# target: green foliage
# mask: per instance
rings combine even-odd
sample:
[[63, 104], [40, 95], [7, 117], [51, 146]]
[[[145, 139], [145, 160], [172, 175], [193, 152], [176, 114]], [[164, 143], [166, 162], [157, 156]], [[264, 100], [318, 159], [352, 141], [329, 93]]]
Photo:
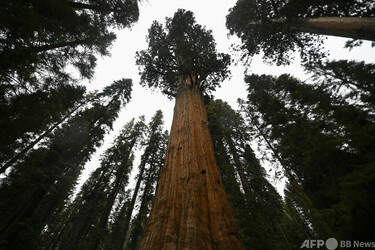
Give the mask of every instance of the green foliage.
[[[150, 157], [147, 161], [148, 167], [143, 174], [142, 180], [144, 180], [144, 185], [142, 189], [142, 194], [138, 197], [139, 207], [139, 212], [135, 216], [131, 224], [131, 228], [127, 235], [127, 240], [125, 246], [126, 249], [137, 249], [138, 246], [141, 240], [142, 234], [146, 224], [149, 214], [151, 210], [151, 205], [154, 198], [157, 184], [159, 180], [160, 174], [162, 168], [164, 163], [168, 140], [168, 131], [162, 132], [161, 127], [154, 131], [158, 132], [151, 135], [151, 136], [147, 146], [151, 146], [149, 150], [153, 149]], [[155, 122], [158, 121], [161, 113], [158, 111], [153, 118], [149, 126], [150, 130], [159, 123]], [[148, 151], [146, 146], [143, 156], [145, 156]]]
[[196, 23], [192, 12], [179, 9], [172, 18], [166, 18], [166, 24], [164, 26], [156, 21], [154, 21], [151, 27], [147, 38], [148, 44], [148, 49], [136, 53], [137, 62], [140, 68], [141, 85], [150, 87], [159, 88], [170, 97], [175, 95], [180, 77], [186, 78], [189, 77], [191, 81], [199, 86], [202, 91], [213, 91], [217, 85], [229, 75], [228, 67], [230, 63], [230, 57], [226, 54], [216, 52], [215, 44], [211, 31]]
[[26, 145], [30, 143], [34, 136], [40, 134], [47, 129], [48, 125], [59, 120], [82, 99], [85, 91], [84, 87], [68, 85], [63, 85], [46, 90], [39, 90], [30, 94], [26, 94], [22, 93], [14, 96], [8, 97], [8, 92], [12, 92], [7, 85], [3, 85], [5, 92], [1, 95], [0, 108], [0, 158], [0, 162], [3, 163], [14, 155], [14, 153], [20, 150]]
[[301, 1], [294, 0], [288, 1], [278, 0], [280, 1], [275, 1], [275, 7], [280, 10], [278, 12], [284, 15], [289, 18], [292, 17], [299, 17], [303, 18], [310, 17], [338, 16], [351, 16], [366, 17], [370, 17], [374, 16], [374, 3], [370, 0], [346, 0], [342, 1], [332, 0], [323, 0]]
[[363, 61], [359, 62], [356, 61], [341, 60], [337, 61], [316, 62], [305, 66], [306, 71], [313, 74], [315, 81], [325, 85], [329, 88], [330, 92], [336, 96], [341, 96], [347, 100], [356, 104], [362, 109], [374, 112], [375, 110], [375, 64], [368, 63], [368, 64]]
[[73, 8], [79, 10], [84, 10], [88, 11], [91, 15], [95, 15], [97, 19], [98, 19], [105, 23], [110, 27], [114, 27], [123, 28], [130, 26], [138, 20], [139, 16], [138, 1], [136, 0], [124, 0], [106, 1], [90, 0], [85, 2], [77, 1], [69, 1], [68, 4]]
[[[117, 197], [126, 195], [125, 191], [125, 187], [128, 182], [130, 172], [132, 168], [135, 147], [139, 144], [145, 131], [144, 119], [142, 118], [136, 124], [133, 120], [125, 125], [119, 136], [115, 140], [112, 147], [106, 150], [101, 158], [100, 167], [93, 172], [90, 177], [85, 183], [74, 201], [61, 216], [65, 216], [64, 214], [68, 213], [69, 217], [66, 224], [60, 230], [63, 232], [59, 234], [59, 239], [54, 239], [53, 244], [57, 247], [64, 249], [69, 249], [73, 247], [77, 247], [81, 249], [86, 249], [90, 247], [94, 247], [97, 240], [103, 239], [108, 232], [106, 226], [110, 213]], [[57, 233], [53, 231], [47, 231], [44, 236], [49, 235], [49, 237]], [[105, 220], [104, 228], [102, 224]]]
[[[106, 132], [110, 130], [115, 119], [116, 119], [122, 103], [118, 99], [122, 95], [106, 96], [98, 94], [87, 108], [79, 112], [73, 116], [50, 136], [45, 142], [36, 149], [27, 154], [22, 160], [17, 163], [9, 174], [2, 181], [0, 188], [0, 201], [1, 232], [0, 241], [1, 247], [17, 249], [32, 249], [38, 246], [38, 238], [44, 227], [50, 220], [55, 212], [60, 210], [71, 192], [78, 177], [85, 163], [89, 160], [91, 155], [101, 143]], [[127, 96], [131, 90], [131, 84], [124, 87]], [[105, 103], [112, 98], [108, 104]]]
[[280, 195], [276, 191], [274, 187], [268, 182], [266, 173], [248, 144], [249, 138], [249, 130], [240, 114], [231, 109], [229, 105], [220, 100], [211, 101], [207, 107], [207, 114], [209, 123], [209, 127], [213, 140], [216, 158], [224, 187], [240, 232], [241, 238], [244, 244], [247, 249], [263, 249], [286, 248], [288, 243], [282, 236], [281, 222], [283, 211]]
[[[327, 222], [332, 231], [330, 236], [338, 238], [371, 240], [371, 228], [374, 224], [374, 219], [369, 209], [374, 180], [373, 170], [374, 158], [373, 149], [375, 125], [372, 104], [367, 101], [372, 94], [368, 89], [367, 78], [371, 79], [373, 65], [367, 65], [360, 70], [360, 63], [343, 61], [324, 64], [324, 67], [311, 69], [321, 80], [320, 84], [313, 85], [304, 83], [288, 75], [283, 75], [279, 77], [251, 75], [245, 78], [249, 88], [247, 112], [258, 121], [259, 125], [292, 173], [296, 176], [312, 203], [307, 205], [307, 200], [295, 185], [289, 195], [296, 209], [301, 211], [306, 220], [312, 223], [313, 234], [323, 235], [328, 232], [324, 223]], [[353, 69], [357, 67], [363, 75], [359, 76]], [[336, 91], [341, 86], [343, 91]], [[312, 210], [315, 206], [317, 213]]]
[[[154, 196], [155, 184], [159, 177], [159, 172], [164, 160], [167, 139], [166, 134], [162, 132], [163, 120], [162, 111], [157, 111], [148, 126], [144, 123], [143, 115], [137, 123], [133, 119], [126, 124], [110, 148], [105, 151], [100, 160], [100, 167], [93, 171], [90, 177], [83, 185], [77, 196], [71, 204], [67, 204], [61, 212], [55, 214], [54, 220], [50, 220], [47, 229], [42, 236], [42, 247], [49, 249], [69, 249], [73, 248], [86, 249], [122, 249], [128, 237], [130, 245], [137, 245], [150, 209], [150, 203]], [[138, 190], [130, 197], [130, 190], [127, 186], [130, 172], [133, 168], [133, 161], [136, 150], [142, 148], [144, 149], [141, 159], [138, 176], [139, 190], [142, 190], [142, 195], [138, 195]], [[139, 211], [133, 220], [132, 227], [129, 232], [129, 225], [136, 201], [137, 195], [140, 205]]]
[[[148, 213], [148, 208], [141, 204], [148, 201], [147, 200], [147, 192], [152, 192], [148, 194], [153, 200], [153, 191], [152, 186], [156, 179], [158, 179], [158, 168], [161, 168], [163, 163], [166, 144], [163, 140], [162, 125], [163, 127], [163, 114], [159, 109], [152, 118], [148, 126], [146, 138], [142, 141], [142, 145], [145, 146], [143, 153], [141, 156], [141, 161], [138, 169], [138, 173], [132, 197], [127, 205], [127, 210], [124, 214], [123, 218], [119, 217], [116, 221], [117, 226], [121, 224], [121, 235], [118, 239], [113, 238], [114, 246], [119, 249], [125, 245], [135, 245], [132, 249], [137, 247], [139, 239], [143, 230], [144, 223], [147, 219]], [[137, 200], [141, 186], [145, 181], [144, 192], [146, 192], [146, 196], [142, 198], [139, 212], [134, 220], [131, 227], [131, 219]], [[127, 243], [125, 242], [126, 238], [129, 239]], [[162, 159], [158, 158], [161, 154]]]
[[369, 16], [373, 17], [375, 14], [374, 2], [370, 0], [361, 1], [357, 0], [345, 0], [340, 1], [330, 0], [317, 1], [271, 0], [262, 1], [258, 0], [238, 0], [235, 6], [230, 9], [226, 23], [231, 35], [236, 35], [241, 38], [242, 44], [239, 48], [244, 51], [242, 55], [242, 59], [246, 59], [262, 52], [265, 61], [279, 65], [289, 64], [292, 60], [291, 53], [299, 51], [301, 58], [304, 62], [317, 61], [326, 56], [326, 52], [322, 49], [323, 39], [317, 35], [303, 33], [298, 30], [298, 26], [305, 18], [320, 17], [351, 17], [355, 16], [362, 17]]
[[296, 202], [300, 200], [294, 196], [299, 193], [294, 190], [290, 190], [291, 186], [289, 182], [285, 190], [284, 205], [284, 210], [285, 212], [282, 221], [282, 225], [284, 229], [285, 233], [288, 237], [289, 244], [292, 249], [297, 249], [301, 247], [302, 242], [307, 239], [313, 239], [318, 237], [312, 230], [311, 226], [309, 224], [309, 218], [303, 214], [303, 210], [300, 206], [301, 204]]
[[26, 86], [37, 87], [43, 84], [51, 84], [72, 79], [68, 66], [74, 66], [83, 78], [89, 78], [93, 76], [96, 63], [96, 53], [103, 56], [109, 54], [109, 48], [116, 37], [112, 29], [114, 27], [125, 28], [138, 20], [139, 13], [137, 1], [131, 0], [75, 2], [71, 1], [46, 0], [14, 1], [5, 0], [0, 2], [0, 20], [1, 24], [0, 31], [0, 82], [12, 83], [18, 86]]
[[130, 101], [131, 96], [131, 92], [132, 80], [123, 78], [123, 79], [115, 81], [110, 85], [104, 87], [103, 91], [98, 95], [105, 97], [105, 96], [109, 96], [113, 98], [113, 100], [119, 100], [124, 104]]

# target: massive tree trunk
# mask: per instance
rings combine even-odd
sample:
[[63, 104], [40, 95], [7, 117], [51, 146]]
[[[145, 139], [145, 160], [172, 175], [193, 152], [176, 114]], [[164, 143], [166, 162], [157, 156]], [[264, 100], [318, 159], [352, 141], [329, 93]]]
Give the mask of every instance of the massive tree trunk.
[[190, 80], [181, 78], [177, 94], [173, 121], [164, 165], [151, 212], [140, 244], [139, 249], [244, 249], [225, 193], [215, 159], [212, 141], [207, 125], [207, 118], [202, 95], [197, 84], [192, 84]]
[[313, 33], [323, 35], [335, 36], [351, 38], [356, 39], [361, 39], [375, 41], [375, 18], [371, 17], [321, 17], [317, 18], [312, 18], [304, 20], [300, 23], [299, 23], [291, 28], [302, 32]]

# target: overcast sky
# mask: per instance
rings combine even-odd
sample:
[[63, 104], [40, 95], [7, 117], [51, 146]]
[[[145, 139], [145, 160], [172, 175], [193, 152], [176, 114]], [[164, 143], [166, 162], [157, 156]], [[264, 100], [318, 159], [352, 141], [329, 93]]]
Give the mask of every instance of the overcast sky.
[[[147, 123], [159, 108], [163, 111], [166, 129], [170, 130], [173, 114], [174, 100], [170, 100], [159, 92], [143, 88], [139, 84], [139, 73], [135, 61], [135, 52], [148, 48], [145, 37], [154, 19], [164, 24], [165, 17], [172, 17], [176, 10], [180, 8], [193, 11], [197, 23], [203, 25], [212, 30], [217, 46], [217, 52], [230, 53], [230, 45], [239, 41], [234, 37], [228, 38], [228, 31], [225, 26], [225, 19], [229, 9], [235, 5], [236, 0], [152, 0], [144, 1], [140, 4], [140, 14], [139, 21], [130, 29], [117, 31], [117, 39], [111, 50], [111, 57], [99, 58], [94, 79], [86, 85], [89, 90], [100, 89], [116, 80], [123, 78], [131, 78], [133, 82], [133, 89], [131, 102], [122, 110], [119, 119], [115, 122], [114, 131], [106, 136], [104, 146], [93, 155], [92, 159], [86, 166], [80, 182], [84, 181], [92, 170], [99, 166], [99, 155], [107, 148], [120, 129], [132, 118], [145, 114]], [[217, 89], [214, 96], [228, 102], [234, 109], [238, 109], [236, 102], [237, 98], [246, 98], [246, 88], [243, 80], [245, 68], [239, 64], [237, 66], [231, 65], [232, 78], [223, 82], [221, 88]], [[326, 42], [326, 48], [330, 50], [330, 59], [355, 59], [375, 63], [375, 49], [371, 48], [371, 42], [365, 42], [360, 48], [356, 48], [351, 51], [343, 48], [346, 39], [330, 37]], [[297, 54], [295, 63], [287, 67], [279, 67], [267, 65], [263, 63], [260, 56], [254, 58], [250, 67], [248, 73], [279, 75], [283, 73], [289, 73], [303, 80], [309, 79], [300, 68]]]

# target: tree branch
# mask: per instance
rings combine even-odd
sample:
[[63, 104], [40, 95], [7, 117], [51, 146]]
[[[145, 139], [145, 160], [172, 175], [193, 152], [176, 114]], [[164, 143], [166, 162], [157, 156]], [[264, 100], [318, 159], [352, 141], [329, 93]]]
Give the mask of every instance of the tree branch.
[[77, 9], [87, 9], [95, 11], [102, 11], [103, 9], [103, 7], [97, 5], [93, 5], [82, 3], [69, 1], [68, 3], [72, 8]]

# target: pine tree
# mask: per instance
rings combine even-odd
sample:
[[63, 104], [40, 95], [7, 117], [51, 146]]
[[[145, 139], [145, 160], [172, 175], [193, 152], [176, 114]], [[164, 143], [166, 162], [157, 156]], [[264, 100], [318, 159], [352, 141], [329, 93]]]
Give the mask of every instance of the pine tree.
[[[151, 136], [147, 147], [151, 146], [151, 148], [154, 148], [152, 155], [148, 162], [149, 167], [144, 173], [144, 180], [143, 191], [138, 200], [139, 204], [139, 210], [132, 221], [132, 229], [129, 231], [126, 244], [126, 249], [137, 249], [141, 239], [151, 207], [151, 204], [154, 198], [155, 194], [156, 185], [159, 179], [160, 175], [160, 171], [164, 163], [168, 137], [168, 130], [163, 133], [160, 127], [153, 139]], [[157, 113], [152, 121], [157, 118], [159, 113]], [[154, 127], [152, 123], [148, 127], [153, 128]], [[146, 154], [147, 149], [146, 147], [145, 152]]]
[[258, 240], [261, 235], [261, 230], [256, 230], [257, 225], [253, 217], [254, 208], [250, 213], [249, 210], [249, 206], [253, 205], [253, 203], [247, 203], [247, 199], [253, 194], [244, 195], [241, 191], [243, 184], [248, 187], [247, 183], [242, 183], [241, 181], [247, 181], [241, 178], [238, 182], [238, 172], [236, 168], [238, 165], [234, 162], [234, 158], [227, 142], [228, 137], [232, 137], [237, 141], [244, 142], [246, 137], [246, 132], [244, 127], [244, 123], [240, 116], [233, 111], [228, 104], [218, 100], [214, 101], [210, 101], [207, 107], [207, 111], [210, 133], [211, 133], [214, 147], [215, 155], [224, 187], [240, 232], [241, 238], [246, 248], [252, 248], [256, 249], [259, 244]]
[[[118, 244], [115, 248], [120, 249], [124, 246], [126, 237], [129, 235], [129, 231], [131, 219], [140, 189], [142, 183], [146, 181], [145, 187], [152, 185], [151, 180], [151, 176], [157, 174], [156, 169], [159, 165], [155, 165], [159, 159], [158, 156], [161, 147], [163, 150], [163, 144], [161, 140], [163, 139], [162, 134], [163, 117], [162, 113], [159, 109], [152, 119], [148, 127], [148, 135], [146, 139], [143, 143], [146, 146], [143, 153], [141, 157], [141, 161], [139, 166], [139, 170], [138, 174], [136, 178], [136, 184], [129, 204], [127, 204], [127, 209], [126, 214], [124, 218], [121, 238], [117, 240]], [[138, 230], [142, 230], [138, 225]], [[152, 187], [147, 187], [148, 190]]]
[[284, 246], [287, 248], [287, 242], [285, 238], [277, 236], [282, 235], [281, 227], [281, 221], [283, 210], [281, 203], [281, 198], [275, 189], [268, 181], [265, 171], [258, 161], [248, 143], [250, 142], [250, 131], [241, 115], [233, 110], [228, 104], [220, 100], [210, 101], [207, 110], [210, 131], [212, 135], [216, 158], [218, 162], [219, 169], [223, 180], [223, 184], [228, 195], [231, 206], [241, 234], [241, 237], [247, 249], [269, 249]]
[[[285, 75], [279, 77], [251, 75], [245, 78], [249, 85], [249, 112], [253, 112], [263, 123], [263, 130], [293, 174], [297, 176], [304, 191], [311, 200], [311, 204], [307, 204], [303, 194], [297, 190], [298, 185], [291, 185], [294, 193], [292, 199], [312, 226], [316, 234], [324, 233], [324, 224], [319, 223], [320, 217], [328, 224], [332, 231], [330, 236], [338, 238], [352, 238], [371, 239], [371, 227], [374, 223], [369, 207], [373, 203], [369, 201], [365, 202], [371, 195], [369, 190], [365, 191], [365, 186], [371, 189], [372, 172], [371, 167], [374, 161], [373, 155], [370, 144], [373, 143], [373, 113], [368, 110], [369, 105], [358, 105], [345, 98], [346, 92], [339, 93], [332, 90], [329, 83], [314, 85], [305, 84], [292, 77]], [[337, 84], [344, 85], [343, 79], [337, 78]], [[311, 205], [318, 210], [318, 215], [312, 211]], [[359, 206], [363, 207], [360, 214], [356, 212]]]
[[[282, 167], [285, 177], [289, 180], [290, 190], [293, 189], [294, 197], [298, 197], [298, 203], [304, 211], [306, 217], [308, 217], [311, 222], [309, 223], [314, 223], [315, 231], [315, 235], [321, 238], [325, 238], [329, 236], [331, 232], [330, 228], [326, 222], [322, 217], [320, 213], [314, 206], [311, 199], [308, 194], [304, 191], [300, 183], [302, 182], [299, 176], [295, 174], [288, 164], [282, 157], [277, 149], [269, 139], [266, 131], [269, 131], [265, 125], [266, 124], [260, 124], [257, 116], [256, 109], [252, 108], [251, 105], [247, 106], [244, 105], [242, 100], [239, 100], [242, 110], [249, 119], [250, 123], [249, 129], [252, 130], [257, 138], [265, 143], [263, 150], [266, 149], [270, 152], [273, 158], [268, 157], [264, 154], [262, 155], [268, 158], [268, 160], [276, 165], [275, 167], [277, 170], [277, 163]], [[277, 175], [281, 174], [278, 171]], [[286, 215], [287, 217], [291, 217], [287, 214]]]
[[54, 212], [60, 210], [68, 197], [85, 163], [100, 144], [105, 134], [111, 127], [120, 109], [121, 105], [129, 101], [131, 89], [131, 80], [124, 79], [115, 82], [97, 95], [97, 100], [84, 110], [79, 112], [52, 135], [50, 140], [31, 152], [23, 161], [18, 163], [10, 173], [3, 181], [0, 188], [1, 212], [1, 222], [0, 241], [2, 246], [10, 248], [35, 248], [38, 244], [37, 239]]
[[243, 248], [221, 181], [215, 160], [211, 138], [207, 126], [207, 118], [203, 100], [202, 91], [213, 91], [215, 86], [228, 75], [229, 56], [224, 54], [217, 54], [211, 32], [196, 23], [192, 12], [179, 9], [172, 18], [167, 18], [165, 27], [155, 21], [149, 30], [148, 40], [149, 44], [148, 49], [137, 53], [137, 63], [141, 69], [141, 84], [159, 88], [170, 97], [176, 97], [176, 102], [171, 132], [169, 139], [165, 164], [163, 168], [150, 215], [139, 248], [144, 249], [173, 248], [183, 248], [187, 247], [199, 249], [218, 248]]
[[[123, 249], [126, 236], [130, 234], [128, 231], [129, 223], [128, 213], [132, 214], [134, 207], [129, 189], [124, 186], [127, 182], [132, 165], [134, 150], [139, 147], [145, 147], [140, 166], [141, 171], [143, 167], [142, 178], [137, 179], [144, 183], [140, 211], [137, 216], [142, 224], [138, 224], [138, 237], [135, 231], [131, 232], [135, 244], [140, 237], [149, 211], [148, 204], [153, 200], [154, 184], [158, 178], [159, 170], [164, 160], [166, 144], [166, 134], [162, 132], [163, 118], [161, 111], [157, 111], [148, 126], [145, 125], [143, 116], [136, 124], [134, 119], [125, 126], [111, 148], [107, 149], [101, 158], [101, 166], [92, 173], [90, 178], [86, 181], [76, 199], [70, 204], [51, 222], [43, 236], [43, 244], [45, 249], [66, 249], [77, 246], [81, 249], [95, 249], [99, 248], [112, 249]], [[118, 187], [121, 180], [122, 188]], [[105, 218], [105, 227], [102, 226]]]
[[[62, 85], [47, 91], [39, 90], [34, 93], [28, 94], [20, 94], [9, 98], [8, 93], [11, 91], [6, 89], [1, 97], [0, 106], [0, 131], [2, 131], [0, 135], [0, 163], [4, 163], [14, 156], [15, 152], [19, 151], [27, 145], [32, 142], [35, 136], [43, 133], [48, 127], [52, 123], [59, 121], [65, 114], [70, 112], [76, 108], [82, 100], [85, 89], [84, 87], [68, 85]], [[5, 171], [2, 166], [1, 173]]]
[[287, 237], [291, 249], [297, 249], [301, 247], [301, 243], [307, 239], [322, 238], [316, 234], [311, 226], [308, 215], [304, 215], [303, 211], [299, 205], [302, 205], [295, 202], [297, 201], [301, 201], [300, 199], [296, 199], [295, 194], [298, 194], [298, 190], [293, 190], [292, 186], [288, 183], [284, 191], [285, 195], [284, 200], [284, 210], [285, 212], [282, 219], [282, 226]]
[[366, 63], [363, 61], [355, 61], [341, 60], [337, 61], [333, 60], [334, 61], [318, 62], [304, 65], [307, 72], [312, 73], [315, 81], [328, 87], [332, 95], [340, 97], [340, 96], [356, 104], [359, 108], [367, 111], [374, 112], [375, 110], [375, 64], [371, 63]]
[[267, 179], [268, 176], [265, 170], [261, 165], [255, 154], [249, 145], [245, 145], [243, 156], [245, 162], [244, 167], [248, 183], [253, 194], [253, 200], [249, 202], [254, 203], [253, 208], [249, 206], [254, 211], [253, 216], [256, 222], [262, 225], [264, 234], [261, 238], [262, 239], [259, 243], [259, 248], [262, 249], [276, 248], [291, 249], [288, 238], [284, 231], [282, 224], [282, 218], [284, 211], [282, 205], [282, 201], [281, 197]]
[[39, 1], [35, 0], [27, 1], [12, 1], [4, 0], [0, 5], [1, 34], [0, 43], [1, 50], [0, 57], [0, 83], [7, 83], [11, 82], [15, 85], [39, 86], [43, 84], [52, 84], [57, 81], [68, 80], [73, 77], [66, 69], [67, 65], [74, 66], [84, 78], [92, 78], [94, 71], [97, 53], [103, 56], [109, 54], [109, 48], [116, 36], [112, 29], [128, 27], [138, 20], [139, 10], [136, 0], [100, 1]]
[[106, 236], [108, 219], [117, 198], [117, 197], [125, 192], [125, 186], [128, 181], [130, 172], [132, 168], [135, 147], [139, 144], [145, 131], [144, 117], [142, 117], [136, 124], [133, 120], [127, 124], [116, 139], [112, 147], [106, 150], [101, 159], [101, 166], [93, 172], [91, 176], [86, 182], [75, 200], [72, 204], [73, 211], [68, 221], [69, 223], [64, 230], [65, 233], [61, 236], [58, 246], [62, 249], [69, 249], [76, 247], [83, 249], [97, 249], [100, 244]]

